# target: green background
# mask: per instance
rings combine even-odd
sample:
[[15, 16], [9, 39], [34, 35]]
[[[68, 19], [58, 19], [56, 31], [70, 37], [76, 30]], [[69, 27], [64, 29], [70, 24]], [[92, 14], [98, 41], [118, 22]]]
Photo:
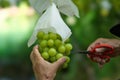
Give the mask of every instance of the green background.
[[[0, 80], [4, 79], [9, 80], [34, 80], [34, 74], [32, 69], [32, 65], [29, 56], [33, 46], [29, 48], [27, 47], [27, 43], [31, 35], [36, 23], [40, 16], [38, 13], [31, 8], [29, 2], [26, 0], [0, 0]], [[119, 23], [120, 15], [120, 0], [73, 0], [73, 1], [76, 5], [78, 7], [79, 11], [80, 18], [72, 17], [68, 17], [62, 14], [61, 13], [62, 17], [66, 23], [71, 29], [73, 34], [70, 38], [74, 47], [74, 50], [80, 49], [82, 50], [86, 50], [89, 45], [98, 38], [115, 38], [120, 39], [109, 32], [110, 28], [117, 23]], [[93, 62], [84, 55], [75, 53], [71, 53], [71, 61], [68, 68], [65, 70], [58, 72], [56, 77], [55, 80], [116, 80], [120, 79], [120, 66], [119, 61], [120, 63], [120, 57], [112, 58], [110, 62], [104, 65], [105, 66], [101, 69], [99, 68], [97, 64]]]

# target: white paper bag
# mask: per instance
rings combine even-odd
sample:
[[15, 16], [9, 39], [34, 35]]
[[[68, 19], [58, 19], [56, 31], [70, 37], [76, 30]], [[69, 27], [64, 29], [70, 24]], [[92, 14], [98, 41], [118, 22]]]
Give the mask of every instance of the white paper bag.
[[52, 32], [59, 34], [61, 37], [63, 42], [70, 37], [71, 33], [72, 35], [71, 31], [62, 19], [58, 10], [56, 7], [56, 6], [53, 2], [52, 5], [49, 6], [49, 7], [45, 12], [40, 18], [38, 21], [38, 22], [30, 39], [28, 42], [28, 47], [29, 47], [36, 41], [37, 37], [36, 36], [39, 31], [44, 31], [45, 33]]
[[74, 15], [78, 17], [79, 17], [79, 12], [77, 7], [76, 6], [72, 1], [73, 0], [29, 0], [30, 3], [34, 9], [38, 12], [40, 13], [38, 14], [42, 14], [44, 10], [45, 11], [52, 3], [55, 3], [57, 6], [60, 12], [68, 16], [74, 16]]
[[74, 16], [75, 14], [76, 17], [80, 17], [79, 14], [78, 8], [76, 6], [72, 1], [73, 0], [54, 0], [54, 1], [58, 8], [60, 12], [68, 16]]

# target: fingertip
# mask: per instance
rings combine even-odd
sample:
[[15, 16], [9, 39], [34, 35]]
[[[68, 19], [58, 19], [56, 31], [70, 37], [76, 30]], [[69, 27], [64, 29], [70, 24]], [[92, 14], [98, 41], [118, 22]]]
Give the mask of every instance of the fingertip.
[[38, 52], [39, 54], [38, 45], [36, 45], [35, 47], [34, 45], [33, 52], [37, 54]]
[[91, 50], [91, 46], [90, 45], [87, 49], [87, 51], [90, 51]]
[[33, 48], [33, 50], [38, 49], [38, 45], [35, 45]]
[[61, 57], [62, 61], [62, 62], [66, 62], [67, 58], [66, 60], [66, 57]]
[[37, 45], [33, 47], [33, 52], [31, 56], [32, 56], [37, 59], [42, 59], [42, 57], [39, 51], [38, 46], [39, 45]]
[[62, 63], [66, 62], [67, 58], [66, 60], [66, 57], [61, 57], [61, 58], [57, 60], [57, 62], [62, 64]]
[[57, 60], [54, 64], [57, 66], [55, 67], [58, 67], [65, 63], [67, 59], [65, 57], [61, 57], [61, 58]]
[[91, 58], [89, 54], [86, 55], [88, 56], [86, 57]]

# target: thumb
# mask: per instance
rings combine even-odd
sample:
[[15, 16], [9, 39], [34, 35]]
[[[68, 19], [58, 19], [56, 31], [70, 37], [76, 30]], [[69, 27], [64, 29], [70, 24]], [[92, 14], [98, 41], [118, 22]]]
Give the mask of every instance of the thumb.
[[54, 67], [58, 68], [57, 69], [63, 64], [66, 62], [66, 58], [65, 57], [61, 57], [61, 58], [57, 60], [54, 64]]

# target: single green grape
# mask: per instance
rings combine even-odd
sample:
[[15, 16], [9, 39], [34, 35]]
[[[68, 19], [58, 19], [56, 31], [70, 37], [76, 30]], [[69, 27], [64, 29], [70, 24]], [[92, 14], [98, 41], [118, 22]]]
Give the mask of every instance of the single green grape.
[[47, 40], [43, 40], [40, 42], [40, 46], [43, 48], [47, 46]]
[[70, 43], [66, 43], [68, 44], [65, 44], [66, 51], [68, 51], [72, 50], [72, 45]]
[[70, 41], [69, 37], [65, 42], [66, 43], [70, 42]]
[[66, 46], [62, 45], [58, 47], [58, 51], [61, 53], [64, 53], [65, 51], [65, 47]]
[[54, 56], [50, 58], [51, 63], [52, 62], [55, 62], [56, 61], [56, 57]]
[[53, 57], [54, 56], [58, 53], [57, 52], [55, 48], [50, 48], [48, 51], [49, 56]]
[[43, 37], [43, 39], [48, 40], [49, 39], [49, 35], [46, 33]]
[[46, 52], [44, 52], [41, 54], [43, 58], [47, 60], [48, 58], [49, 60], [49, 54]]
[[70, 61], [70, 59], [67, 55], [66, 57], [65, 55], [66, 61], [65, 63], [69, 63]]
[[57, 37], [56, 33], [54, 33], [50, 32], [49, 34], [49, 38], [54, 40], [58, 38]]
[[65, 53], [66, 56], [69, 56], [71, 54], [70, 51], [66, 50]]
[[62, 53], [58, 53], [57, 52], [56, 57], [57, 60], [61, 58], [62, 56], [63, 58], [63, 54]]
[[64, 63], [62, 67], [64, 69], [68, 67], [68, 63]]
[[48, 52], [49, 48], [47, 47], [43, 48], [44, 53], [45, 52]]
[[39, 52], [43, 52], [43, 50], [40, 46], [39, 44], [38, 47]]
[[39, 31], [41, 32], [38, 32], [37, 37], [38, 39], [42, 39], [45, 33], [43, 31]]
[[57, 39], [62, 40], [60, 35], [58, 33], [57, 35]]
[[47, 41], [47, 45], [50, 47], [54, 46], [54, 40], [50, 39]]
[[62, 41], [58, 39], [56, 39], [55, 42], [54, 42], [56, 47], [59, 47], [62, 43]]

